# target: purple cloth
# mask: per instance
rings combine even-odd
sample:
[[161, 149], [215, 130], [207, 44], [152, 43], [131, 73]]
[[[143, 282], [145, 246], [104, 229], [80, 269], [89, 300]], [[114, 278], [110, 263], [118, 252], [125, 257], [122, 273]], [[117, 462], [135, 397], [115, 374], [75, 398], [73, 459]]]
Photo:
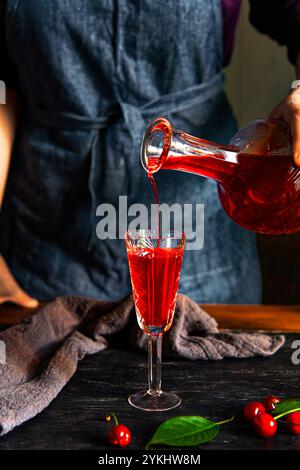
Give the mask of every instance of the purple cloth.
[[234, 45], [235, 33], [241, 7], [242, 3], [242, 0], [221, 0], [222, 7], [223, 25], [223, 65], [227, 65], [230, 60]]
[[[300, 49], [300, 45], [299, 41], [300, 33], [300, 0], [249, 0], [250, 8], [250, 21], [258, 31], [269, 36], [280, 44], [287, 46], [289, 60], [294, 64]], [[221, 0], [222, 4], [223, 24], [223, 49], [224, 53], [223, 66], [229, 63], [234, 44], [234, 38], [242, 0]]]

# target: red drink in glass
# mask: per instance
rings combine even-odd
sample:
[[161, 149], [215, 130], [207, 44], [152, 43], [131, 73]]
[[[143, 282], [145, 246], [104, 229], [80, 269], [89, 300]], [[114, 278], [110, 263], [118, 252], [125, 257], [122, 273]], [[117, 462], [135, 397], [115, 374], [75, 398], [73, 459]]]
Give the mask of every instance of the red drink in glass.
[[150, 248], [145, 247], [137, 248], [128, 247], [127, 249], [129, 266], [136, 311], [139, 325], [146, 333], [159, 334], [166, 332], [171, 326], [174, 312], [184, 249], [182, 246], [172, 248], [162, 247], [163, 239], [160, 239], [160, 245], [156, 247]]
[[136, 231], [129, 230], [125, 236], [129, 267], [136, 313], [139, 326], [148, 336], [148, 389], [140, 391], [131, 395], [128, 400], [131, 405], [142, 410], [153, 411], [162, 411], [171, 409], [179, 405], [181, 401], [180, 397], [175, 393], [161, 391], [161, 374], [162, 340], [163, 335], [172, 325], [185, 243], [185, 234], [176, 232], [155, 234], [153, 230], [141, 229]]

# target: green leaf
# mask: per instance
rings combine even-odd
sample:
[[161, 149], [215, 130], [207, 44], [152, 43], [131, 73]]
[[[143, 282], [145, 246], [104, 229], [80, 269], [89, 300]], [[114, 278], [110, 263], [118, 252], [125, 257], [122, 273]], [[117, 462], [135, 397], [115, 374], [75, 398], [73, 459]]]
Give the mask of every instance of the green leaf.
[[285, 400], [281, 402], [276, 405], [276, 409], [271, 413], [275, 420], [276, 419], [295, 411], [300, 411], [300, 401], [298, 400], [294, 400], [290, 399], [292, 400]]
[[158, 428], [147, 446], [148, 447], [155, 444], [161, 444], [169, 446], [196, 446], [213, 440], [219, 433], [219, 425], [232, 420], [232, 419], [220, 422], [214, 422], [203, 417], [199, 416], [180, 416], [178, 417], [172, 418], [162, 423]]

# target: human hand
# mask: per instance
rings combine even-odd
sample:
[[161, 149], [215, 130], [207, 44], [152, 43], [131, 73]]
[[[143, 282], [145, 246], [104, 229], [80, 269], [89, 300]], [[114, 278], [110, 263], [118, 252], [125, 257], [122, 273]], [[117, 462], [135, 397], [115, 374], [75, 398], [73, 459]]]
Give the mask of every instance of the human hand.
[[12, 302], [22, 307], [29, 308], [33, 308], [38, 306], [38, 301], [27, 294], [19, 285], [13, 276], [7, 264], [2, 256], [0, 256], [0, 304], [7, 302]]
[[294, 161], [297, 166], [300, 166], [300, 80], [296, 80], [293, 84], [291, 89], [287, 96], [275, 107], [269, 115], [271, 117], [284, 120], [290, 127], [293, 140], [293, 151]]

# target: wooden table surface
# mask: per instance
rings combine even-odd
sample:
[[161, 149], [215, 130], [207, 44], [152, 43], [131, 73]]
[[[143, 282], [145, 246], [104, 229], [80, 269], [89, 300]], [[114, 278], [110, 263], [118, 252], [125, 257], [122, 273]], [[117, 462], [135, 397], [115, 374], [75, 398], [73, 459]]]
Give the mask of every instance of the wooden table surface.
[[[254, 358], [241, 360], [229, 359], [213, 362], [178, 360], [165, 359], [163, 366], [163, 384], [165, 389], [177, 391], [182, 398], [182, 405], [175, 410], [161, 413], [149, 413], [136, 410], [128, 404], [127, 398], [130, 393], [146, 386], [147, 366], [146, 356], [133, 350], [109, 349], [96, 355], [87, 357], [79, 363], [78, 371], [55, 400], [38, 416], [6, 435], [0, 438], [0, 449], [79, 449], [110, 450], [105, 438], [106, 423], [102, 420], [106, 414], [112, 411], [116, 412], [122, 421], [131, 427], [133, 435], [131, 449], [142, 449], [158, 425], [169, 417], [185, 414], [198, 414], [215, 420], [222, 419], [235, 415], [235, 420], [222, 428], [220, 434], [214, 441], [200, 448], [209, 449], [281, 449], [300, 450], [300, 438], [282, 432], [269, 441], [254, 435], [248, 425], [244, 424], [241, 415], [242, 407], [248, 400], [259, 399], [271, 393], [291, 397], [300, 396], [300, 365], [293, 365], [291, 358], [293, 352], [292, 343], [295, 339], [300, 339], [300, 307], [230, 306], [205, 306], [209, 312], [215, 316], [223, 328], [232, 328], [263, 329], [289, 332], [284, 347], [276, 354], [269, 358]], [[29, 313], [11, 306], [0, 307], [0, 322], [5, 325], [15, 322]]]

